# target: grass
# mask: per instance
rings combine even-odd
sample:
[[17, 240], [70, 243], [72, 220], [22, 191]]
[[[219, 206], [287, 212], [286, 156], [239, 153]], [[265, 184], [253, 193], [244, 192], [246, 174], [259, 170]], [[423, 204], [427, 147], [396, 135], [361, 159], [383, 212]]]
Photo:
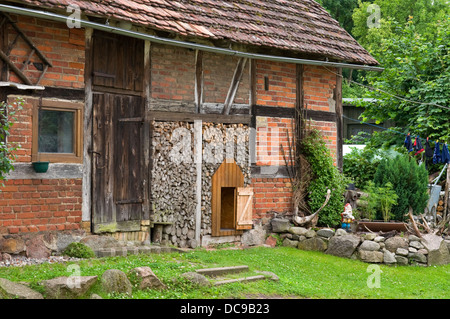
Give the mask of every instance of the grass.
[[[247, 298], [257, 295], [291, 298], [334, 299], [338, 298], [355, 299], [361, 298], [370, 299], [419, 299], [450, 298], [449, 282], [450, 274], [450, 265], [431, 267], [409, 266], [394, 266], [380, 265], [380, 288], [368, 288], [367, 281], [372, 272], [368, 271], [369, 264], [358, 261], [332, 256], [317, 252], [304, 251], [289, 247], [267, 248], [262, 247], [244, 250], [222, 250], [208, 251], [200, 249], [184, 254], [177, 253], [128, 256], [83, 260], [75, 263], [80, 266], [81, 275], [86, 276], [96, 275], [100, 277], [106, 269], [119, 269], [125, 272], [140, 266], [149, 266], [158, 277], [167, 285], [168, 289], [163, 291], [149, 290], [144, 291], [134, 290], [132, 298], [138, 299], [202, 299]], [[273, 272], [281, 278], [277, 282], [268, 280], [246, 283], [235, 283], [214, 287], [195, 287], [181, 277], [182, 273], [202, 268], [237, 265], [248, 265], [251, 272], [256, 270]], [[72, 274], [66, 266], [75, 262], [64, 264], [45, 264], [32, 266], [0, 268], [0, 277], [19, 282], [28, 282], [32, 288], [42, 292], [39, 280], [49, 279], [59, 276], [68, 276]], [[91, 290], [104, 298], [130, 298], [125, 295], [105, 295], [98, 284]]]

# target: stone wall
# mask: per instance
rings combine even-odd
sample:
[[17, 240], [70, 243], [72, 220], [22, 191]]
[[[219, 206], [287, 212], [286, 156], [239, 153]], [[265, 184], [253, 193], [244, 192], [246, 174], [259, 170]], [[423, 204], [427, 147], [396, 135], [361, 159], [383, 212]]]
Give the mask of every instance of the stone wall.
[[267, 242], [274, 242], [273, 238], [281, 238], [283, 246], [293, 247], [303, 250], [317, 251], [336, 256], [354, 259], [369, 263], [382, 263], [392, 265], [409, 265], [426, 266], [450, 264], [450, 238], [448, 235], [444, 240], [442, 237], [430, 234], [425, 234], [420, 238], [414, 235], [409, 234], [401, 235], [395, 235], [390, 232], [386, 233], [348, 233], [342, 229], [337, 230], [326, 228], [316, 230], [293, 226], [288, 219], [275, 218], [270, 221], [269, 233]]

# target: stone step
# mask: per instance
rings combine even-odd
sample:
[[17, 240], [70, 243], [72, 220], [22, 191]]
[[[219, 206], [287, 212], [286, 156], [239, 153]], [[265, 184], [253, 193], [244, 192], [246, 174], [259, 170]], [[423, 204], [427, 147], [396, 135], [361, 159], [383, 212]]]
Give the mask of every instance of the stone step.
[[224, 275], [237, 273], [250, 270], [249, 269], [249, 267], [245, 265], [242, 265], [238, 266], [227, 267], [211, 268], [200, 269], [196, 270], [196, 272], [202, 275], [212, 277], [222, 276]]
[[213, 283], [214, 286], [217, 286], [231, 283], [240, 282], [244, 282], [242, 283], [256, 281], [260, 280], [264, 280], [267, 278], [263, 275], [257, 275], [255, 276], [243, 277], [239, 278], [231, 279], [220, 280]]
[[105, 257], [124, 256], [140, 254], [153, 254], [177, 252], [183, 252], [185, 251], [175, 248], [171, 247], [157, 246], [150, 246], [147, 245], [143, 246], [121, 246], [106, 248], [101, 248], [97, 250], [94, 250], [96, 257]]

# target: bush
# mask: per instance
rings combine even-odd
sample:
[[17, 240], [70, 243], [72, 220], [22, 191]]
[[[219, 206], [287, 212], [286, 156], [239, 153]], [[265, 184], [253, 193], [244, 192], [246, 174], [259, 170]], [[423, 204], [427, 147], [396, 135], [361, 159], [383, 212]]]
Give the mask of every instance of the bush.
[[308, 188], [308, 203], [312, 212], [316, 211], [323, 205], [328, 188], [331, 190], [331, 196], [329, 202], [319, 214], [318, 224], [324, 226], [336, 226], [340, 224], [341, 214], [344, 210], [344, 197], [343, 197], [348, 180], [341, 174], [333, 163], [333, 159], [323, 137], [318, 130], [313, 129], [308, 131], [301, 143], [302, 152], [311, 166], [312, 178]]
[[390, 220], [393, 217], [392, 212], [392, 207], [397, 204], [398, 197], [396, 193], [393, 189], [392, 184], [388, 182], [384, 187], [376, 187], [374, 181], [369, 181], [367, 185], [366, 192], [369, 194], [368, 201], [367, 211], [369, 215], [371, 220], [376, 219], [382, 219], [386, 222]]
[[91, 258], [95, 257], [95, 254], [93, 250], [88, 246], [82, 243], [78, 242], [71, 242], [66, 248], [63, 252], [63, 255], [70, 256], [68, 257], [83, 258]]
[[411, 205], [415, 214], [423, 213], [428, 201], [428, 175], [424, 165], [418, 165], [413, 158], [403, 155], [399, 155], [392, 159], [387, 158], [382, 160], [379, 165], [374, 176], [374, 182], [377, 187], [382, 187], [388, 183], [391, 183], [395, 192], [398, 196], [397, 204], [392, 207], [393, 218], [400, 221], [404, 221], [409, 208]]
[[358, 149], [354, 148], [350, 153], [346, 154], [343, 158], [343, 171], [344, 175], [352, 180], [357, 188], [363, 188], [369, 181], [373, 181], [374, 176], [377, 168], [382, 159], [379, 156], [379, 151], [372, 149], [367, 148], [363, 149]]

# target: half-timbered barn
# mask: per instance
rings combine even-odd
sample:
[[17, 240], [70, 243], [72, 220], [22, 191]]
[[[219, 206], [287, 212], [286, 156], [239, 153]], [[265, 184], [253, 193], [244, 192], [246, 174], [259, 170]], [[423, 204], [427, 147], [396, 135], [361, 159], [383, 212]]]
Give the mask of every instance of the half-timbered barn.
[[[376, 70], [377, 62], [314, 0], [230, 0], [226, 1], [192, 0], [59, 0], [17, 0], [0, 3], [0, 99], [11, 103], [22, 98], [23, 104], [7, 142], [20, 144], [15, 164], [0, 192], [0, 234], [22, 234], [45, 231], [82, 229], [95, 234], [107, 234], [121, 240], [135, 240], [189, 247], [227, 241], [239, 241], [241, 235], [263, 219], [292, 213], [292, 192], [280, 146], [288, 148], [296, 112], [306, 108], [312, 126], [321, 130], [338, 166], [342, 166], [342, 115], [341, 72], [343, 68]], [[50, 162], [44, 173], [34, 168], [34, 162]]]

